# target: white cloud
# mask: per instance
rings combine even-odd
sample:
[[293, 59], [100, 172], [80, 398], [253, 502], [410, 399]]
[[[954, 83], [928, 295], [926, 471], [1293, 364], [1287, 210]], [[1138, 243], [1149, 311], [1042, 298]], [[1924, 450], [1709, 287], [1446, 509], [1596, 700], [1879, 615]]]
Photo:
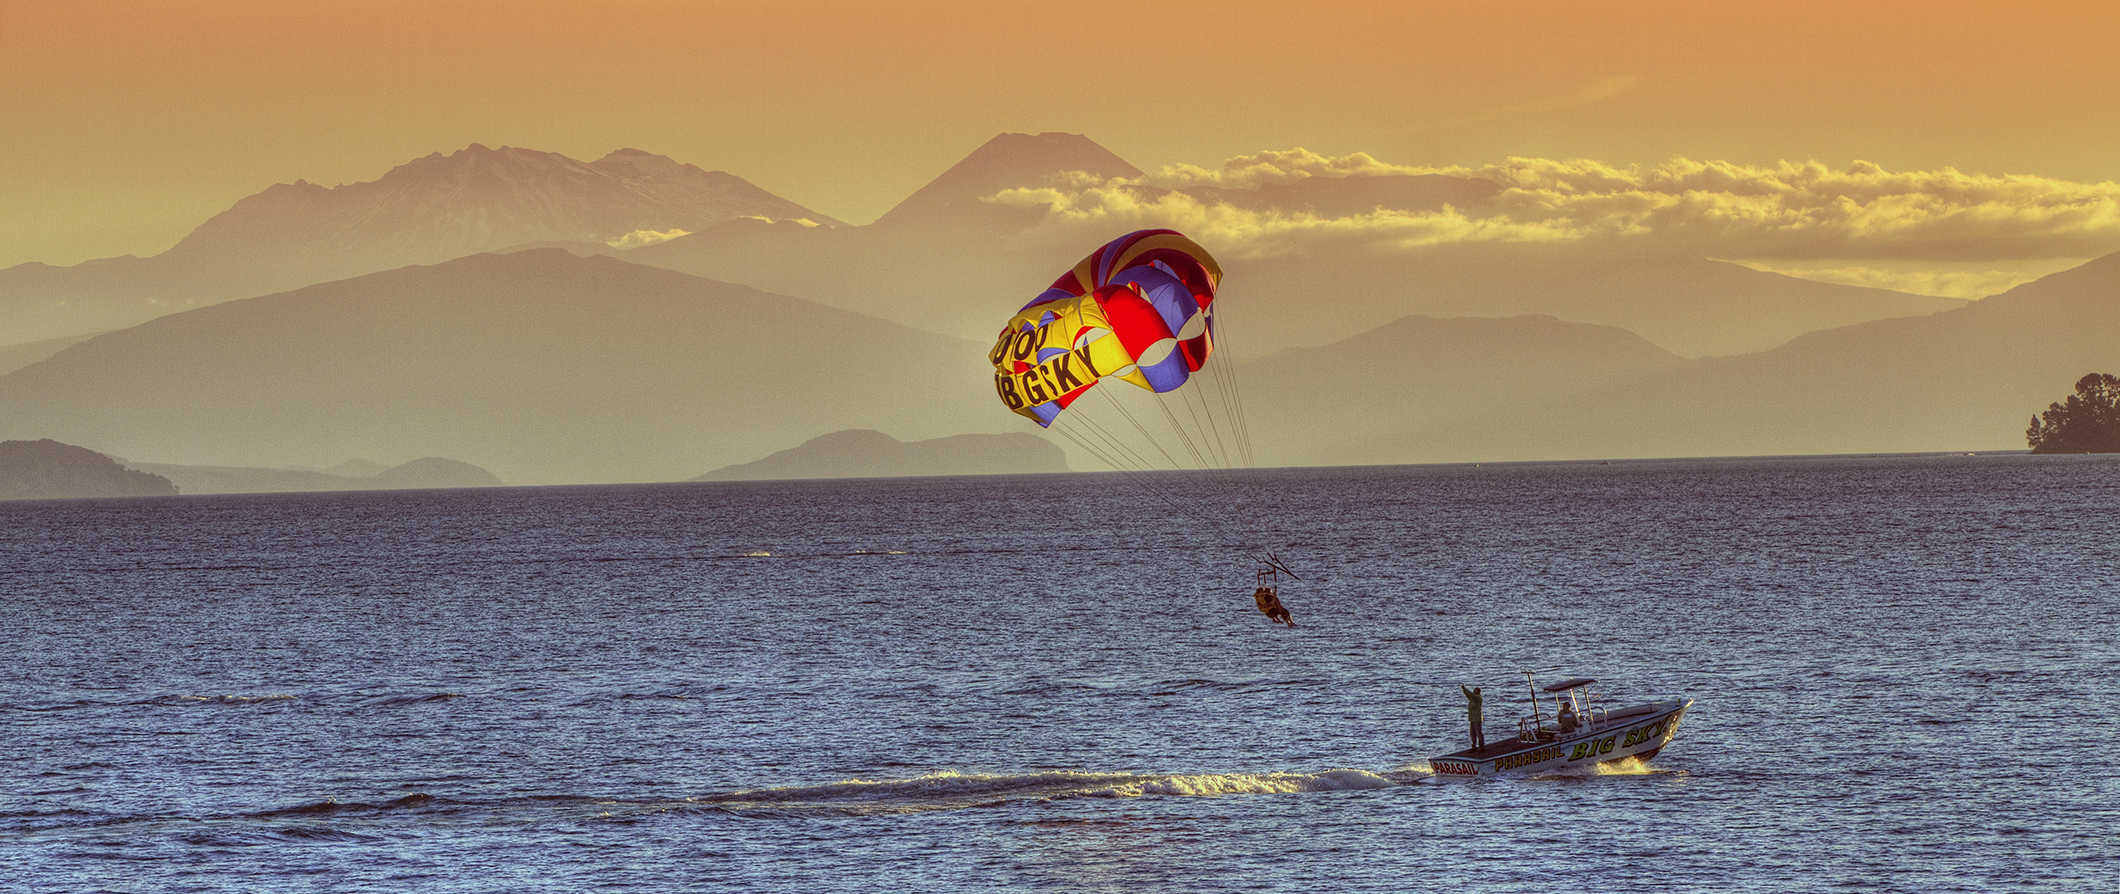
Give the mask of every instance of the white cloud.
[[[1796, 260], [1882, 258], [1968, 260], [2085, 257], [2120, 249], [2120, 182], [2091, 183], [2028, 175], [1973, 174], [1957, 170], [1893, 171], [1863, 160], [1836, 169], [1815, 161], [1755, 165], [1676, 158], [1654, 166], [1614, 165], [1587, 159], [1512, 158], [1482, 166], [1423, 167], [1385, 162], [1363, 152], [1334, 157], [1295, 147], [1236, 156], [1215, 169], [1176, 164], [1138, 178], [1076, 179], [1047, 186], [1004, 191], [990, 200], [1006, 204], [1047, 208], [1054, 224], [1089, 222], [1173, 226], [1236, 245], [1236, 251], [1257, 256], [1304, 250], [1318, 242], [1407, 248], [1456, 242], [1557, 241], [1603, 244], [1631, 250], [1675, 250], [1730, 257]], [[1380, 205], [1368, 213], [1328, 218], [1297, 209], [1239, 208], [1219, 199], [1218, 191], [1292, 185], [1311, 179], [1433, 175], [1494, 184], [1492, 197], [1443, 207], [1395, 209], [1381, 205], [1393, 193], [1379, 189]], [[1962, 276], [1929, 288], [1970, 289], [1978, 277]]]
[[1215, 170], [1187, 164], [1170, 165], [1145, 175], [1139, 182], [1154, 186], [1179, 189], [1203, 187], [1250, 189], [1262, 186], [1283, 184], [1316, 177], [1350, 177], [1434, 173], [1431, 169], [1385, 163], [1366, 153], [1358, 152], [1342, 156], [1328, 156], [1299, 147], [1294, 149], [1264, 151], [1230, 158]]
[[1244, 209], [1221, 202], [1203, 201], [1181, 191], [1148, 189], [1119, 183], [1073, 192], [1050, 187], [1005, 190], [989, 200], [1000, 204], [1047, 208], [1047, 225], [1077, 225], [1100, 231], [1148, 227], [1171, 227], [1217, 247], [1217, 251], [1235, 257], [1266, 257], [1306, 253], [1322, 249], [1367, 246], [1405, 249], [1452, 243], [1572, 241], [1583, 237], [1562, 220], [1520, 220], [1497, 216], [1473, 216], [1451, 207], [1425, 211], [1381, 209], [1354, 216], [1326, 217], [1310, 213]]
[[613, 239], [604, 240], [606, 245], [622, 250], [631, 249], [666, 241], [691, 234], [689, 230], [678, 228], [666, 230], [638, 229]]

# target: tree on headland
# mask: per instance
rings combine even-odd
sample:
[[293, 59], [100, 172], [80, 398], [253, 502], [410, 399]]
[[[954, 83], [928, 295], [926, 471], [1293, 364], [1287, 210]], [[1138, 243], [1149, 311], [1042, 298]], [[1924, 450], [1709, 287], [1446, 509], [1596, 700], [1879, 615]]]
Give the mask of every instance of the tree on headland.
[[2084, 376], [2075, 385], [2075, 394], [2068, 397], [2065, 403], [2053, 403], [2041, 414], [2032, 418], [2026, 433], [2029, 445], [2034, 453], [2065, 453], [2120, 452], [2120, 378], [2110, 374], [2091, 373]]

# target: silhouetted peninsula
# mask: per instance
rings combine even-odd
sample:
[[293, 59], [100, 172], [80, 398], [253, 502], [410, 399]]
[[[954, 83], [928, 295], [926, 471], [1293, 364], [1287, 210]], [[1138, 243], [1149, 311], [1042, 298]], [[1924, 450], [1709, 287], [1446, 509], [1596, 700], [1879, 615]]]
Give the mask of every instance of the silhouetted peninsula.
[[2028, 443], [2034, 453], [2105, 453], [2120, 452], [2120, 378], [2110, 374], [2090, 373], [2077, 380], [2074, 393], [2063, 402], [2052, 403], [2046, 411], [2032, 418], [2027, 431]]
[[0, 500], [172, 496], [179, 492], [167, 478], [126, 468], [102, 453], [48, 439], [32, 441], [0, 441]]
[[1056, 446], [1031, 434], [962, 435], [908, 443], [874, 430], [858, 429], [828, 434], [754, 462], [725, 467], [692, 479], [699, 481], [761, 480], [820, 478], [890, 477], [1045, 473], [1068, 471], [1063, 452]]

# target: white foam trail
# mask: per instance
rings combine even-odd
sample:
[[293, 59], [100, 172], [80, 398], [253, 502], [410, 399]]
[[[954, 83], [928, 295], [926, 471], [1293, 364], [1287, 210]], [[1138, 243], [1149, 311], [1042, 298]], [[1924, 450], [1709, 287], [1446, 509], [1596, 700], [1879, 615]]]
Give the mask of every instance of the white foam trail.
[[1245, 794], [1281, 794], [1303, 792], [1361, 790], [1392, 787], [1399, 784], [1376, 774], [1352, 769], [1337, 769], [1318, 774], [1280, 773], [1254, 774], [1199, 774], [1140, 778], [1086, 794], [1131, 797], [1147, 795], [1197, 796], [1215, 796]]
[[1653, 767], [1640, 758], [1631, 756], [1622, 759], [1605, 762], [1594, 765], [1594, 775], [1604, 776], [1609, 775], [1629, 776], [1634, 775], [1651, 775], [1667, 772]]
[[713, 798], [719, 800], [789, 802], [936, 797], [995, 794], [1034, 789], [1105, 784], [1130, 778], [1128, 774], [1095, 774], [1072, 771], [1053, 771], [1033, 774], [1007, 775], [939, 771], [907, 779], [888, 780], [852, 779], [817, 785], [744, 790]]
[[1051, 771], [1023, 774], [989, 774], [940, 771], [906, 779], [851, 779], [819, 785], [744, 790], [697, 799], [719, 804], [899, 811], [933, 810], [1009, 801], [1160, 796], [1198, 797], [1380, 789], [1406, 784], [1372, 772], [1353, 769], [1336, 769], [1317, 773], [1272, 772], [1262, 773], [1152, 774]]

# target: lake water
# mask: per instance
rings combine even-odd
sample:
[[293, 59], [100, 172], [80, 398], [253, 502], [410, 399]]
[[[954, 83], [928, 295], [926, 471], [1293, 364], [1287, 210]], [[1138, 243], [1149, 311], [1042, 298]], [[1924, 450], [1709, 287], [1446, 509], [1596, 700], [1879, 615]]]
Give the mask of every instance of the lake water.
[[[1157, 478], [1111, 475], [248, 496], [0, 504], [0, 890], [1485, 891], [1645, 890], [2110, 891], [2120, 888], [2120, 645], [2120, 457], [1864, 457], [1302, 470]], [[1644, 767], [1593, 775], [1444, 782], [1424, 759], [1463, 744], [1462, 683], [1484, 684], [1495, 736], [1525, 710], [1522, 671], [1596, 677], [1607, 705], [1683, 696], [1697, 701], [1673, 745]], [[1250, 548], [1269, 545], [1303, 577], [1282, 588], [1299, 628], [1274, 627], [1252, 608]]]

